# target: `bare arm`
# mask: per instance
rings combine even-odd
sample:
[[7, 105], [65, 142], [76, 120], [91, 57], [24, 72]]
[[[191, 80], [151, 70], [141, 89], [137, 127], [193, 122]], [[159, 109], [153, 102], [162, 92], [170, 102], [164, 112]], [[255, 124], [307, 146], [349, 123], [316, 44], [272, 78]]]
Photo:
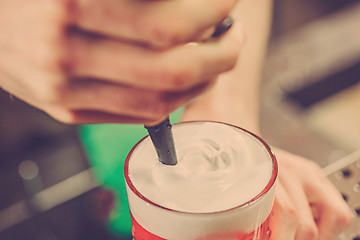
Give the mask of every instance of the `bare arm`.
[[220, 76], [215, 87], [201, 97], [195, 102], [187, 107], [182, 120], [208, 119], [227, 122], [244, 127], [255, 132], [259, 132], [258, 121], [259, 115], [258, 111], [259, 91], [259, 86], [261, 78], [261, 72], [264, 56], [266, 52], [267, 41], [270, 30], [272, 6], [272, 1], [250, 0], [246, 0], [240, 2], [232, 14], [235, 20], [235, 25], [240, 24], [244, 26], [246, 34], [246, 42], [236, 66], [232, 71]]
[[[272, 240], [332, 240], [351, 222], [351, 214], [349, 209], [338, 192], [322, 172], [319, 166], [312, 161], [294, 155], [280, 149], [275, 149], [275, 154], [278, 158], [279, 168], [279, 173], [274, 206], [274, 213], [271, 225], [272, 233]], [[215, 120], [230, 123], [250, 130], [261, 135], [259, 124], [259, 88], [261, 81], [261, 71], [269, 33], [271, 13], [271, 1], [263, 0], [243, 0], [233, 12], [236, 23], [241, 22], [245, 27], [247, 34], [247, 40], [236, 66], [232, 71], [221, 75], [213, 88], [186, 108], [183, 120]]]

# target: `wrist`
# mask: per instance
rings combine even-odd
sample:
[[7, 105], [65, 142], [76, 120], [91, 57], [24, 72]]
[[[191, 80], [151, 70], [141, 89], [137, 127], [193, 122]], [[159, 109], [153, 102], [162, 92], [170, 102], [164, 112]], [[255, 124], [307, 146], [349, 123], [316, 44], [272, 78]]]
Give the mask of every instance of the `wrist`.
[[[186, 106], [184, 113], [182, 117], [182, 121], [200, 120], [209, 121], [219, 121], [235, 125], [246, 129], [254, 133], [259, 134], [260, 132], [259, 124], [258, 103], [257, 94], [245, 94], [244, 91], [234, 91], [233, 87], [223, 83], [227, 79], [219, 79], [215, 86], [190, 104]], [[245, 97], [250, 96], [252, 97]]]

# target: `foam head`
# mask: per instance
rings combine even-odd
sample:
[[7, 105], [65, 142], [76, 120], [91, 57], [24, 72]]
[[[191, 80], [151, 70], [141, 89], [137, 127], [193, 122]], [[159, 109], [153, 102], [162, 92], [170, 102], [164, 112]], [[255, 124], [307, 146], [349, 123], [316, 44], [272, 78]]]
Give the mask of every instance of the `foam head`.
[[[249, 231], [258, 223], [265, 220], [270, 213], [273, 201], [273, 186], [276, 176], [276, 161], [269, 148], [263, 141], [254, 135], [242, 129], [221, 123], [209, 122], [192, 122], [190, 123], [174, 125], [173, 131], [178, 159], [178, 164], [174, 166], [164, 165], [158, 161], [156, 152], [149, 138], [145, 138], [133, 149], [126, 162], [125, 171], [127, 178], [129, 201], [133, 216], [144, 225], [152, 229], [157, 233], [163, 233], [165, 228], [165, 237], [171, 239], [182, 239], [176, 234], [170, 234], [175, 230], [169, 225], [187, 224], [191, 237], [200, 234], [199, 228], [209, 228], [208, 224], [218, 223], [219, 231], [229, 228], [241, 226], [241, 231]], [[165, 218], [158, 223], [154, 216], [159, 214]], [[145, 215], [154, 215], [147, 220]]]

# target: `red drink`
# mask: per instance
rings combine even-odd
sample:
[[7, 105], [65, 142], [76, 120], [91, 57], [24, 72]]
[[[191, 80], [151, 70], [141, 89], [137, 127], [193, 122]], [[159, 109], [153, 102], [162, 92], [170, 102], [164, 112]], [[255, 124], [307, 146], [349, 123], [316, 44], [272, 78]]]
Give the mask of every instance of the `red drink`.
[[182, 124], [174, 125], [173, 130], [179, 162], [176, 166], [169, 166], [161, 164], [156, 157], [156, 153], [148, 136], [140, 141], [131, 151], [125, 163], [125, 176], [133, 226], [133, 236], [135, 240], [268, 240], [270, 236], [270, 222], [274, 196], [275, 183], [277, 175], [277, 165], [275, 157], [266, 143], [255, 135], [243, 129], [222, 123], [206, 122], [193, 122]]
[[[195, 239], [197, 240], [234, 240], [252, 240], [257, 239], [261, 240], [265, 239], [269, 239], [271, 235], [270, 224], [271, 214], [262, 225], [261, 223], [259, 228], [250, 233], [237, 232], [221, 233], [206, 236]], [[132, 233], [135, 240], [167, 240], [157, 236], [151, 233], [145, 229], [132, 217], [133, 229]]]

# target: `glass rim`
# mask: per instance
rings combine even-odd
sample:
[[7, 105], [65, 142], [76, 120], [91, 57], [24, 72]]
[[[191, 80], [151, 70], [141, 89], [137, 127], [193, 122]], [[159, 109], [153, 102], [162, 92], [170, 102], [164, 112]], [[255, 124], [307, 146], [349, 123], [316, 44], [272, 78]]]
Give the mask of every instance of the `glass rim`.
[[192, 212], [177, 210], [165, 207], [152, 201], [146, 197], [141, 194], [133, 184], [129, 176], [129, 162], [131, 157], [137, 146], [141, 144], [145, 139], [149, 138], [149, 135], [145, 136], [134, 145], [128, 154], [125, 161], [124, 168], [124, 174], [126, 183], [130, 189], [135, 195], [149, 204], [155, 207], [160, 208], [167, 211], [174, 212], [191, 215], [206, 215], [219, 214], [233, 211], [237, 209], [243, 208], [254, 203], [272, 189], [276, 181], [278, 173], [278, 167], [277, 160], [273, 152], [270, 147], [262, 138], [246, 129], [240, 127], [235, 125], [218, 121], [186, 121], [174, 124], [175, 125], [181, 125], [189, 123], [217, 123], [233, 127], [246, 133], [249, 134], [260, 142], [264, 146], [272, 161], [272, 173], [270, 178], [266, 186], [255, 196], [249, 200], [239, 205], [226, 209], [218, 211], [210, 212]]

